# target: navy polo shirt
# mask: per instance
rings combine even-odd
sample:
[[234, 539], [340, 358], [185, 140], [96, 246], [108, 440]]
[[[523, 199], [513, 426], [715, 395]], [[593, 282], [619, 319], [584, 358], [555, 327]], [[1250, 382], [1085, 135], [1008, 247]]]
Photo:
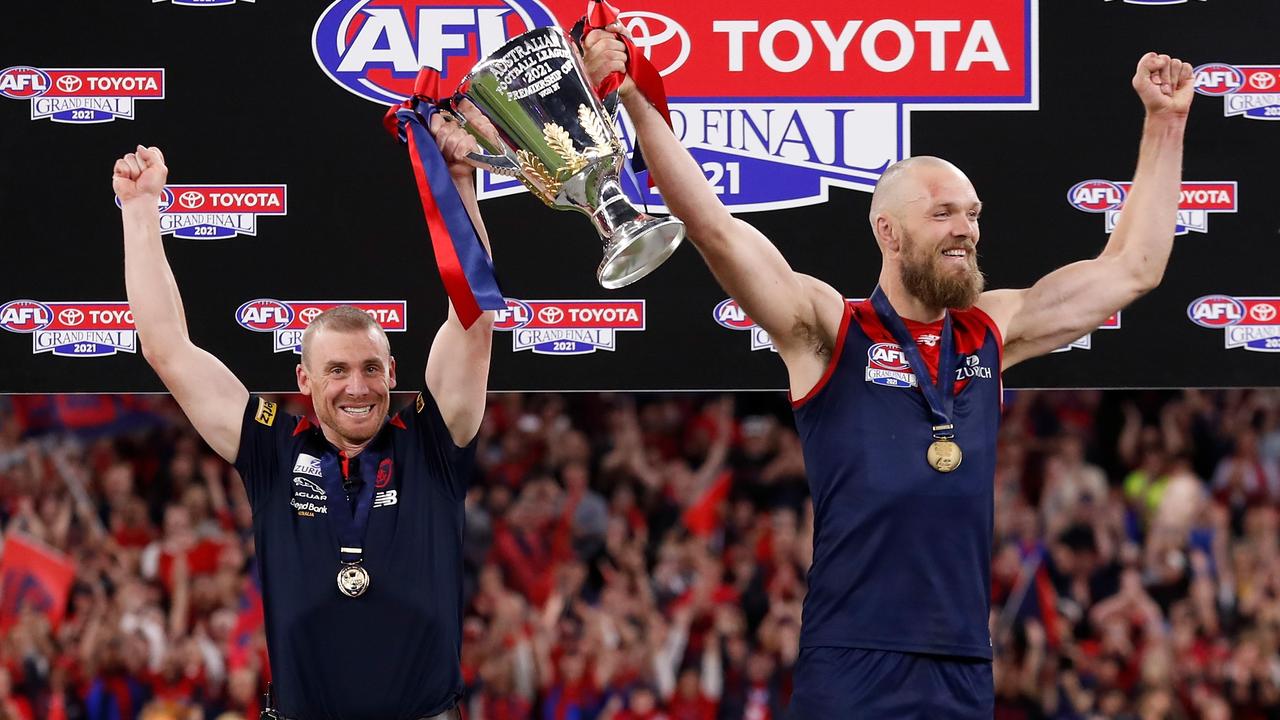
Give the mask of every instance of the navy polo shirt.
[[462, 449], [455, 445], [430, 393], [421, 392], [415, 402], [389, 418], [365, 450], [352, 460], [375, 487], [362, 560], [372, 579], [366, 593], [354, 599], [341, 594], [335, 578], [341, 566], [338, 531], [327, 496], [343, 489], [321, 473], [321, 458], [338, 452], [306, 418], [280, 415], [276, 404], [251, 395], [244, 414], [236, 467], [244, 481], [253, 512], [256, 550], [261, 570], [268, 646], [277, 711], [297, 720], [410, 720], [438, 713], [457, 704], [461, 693], [462, 553], [465, 491], [474, 464], [475, 442]]

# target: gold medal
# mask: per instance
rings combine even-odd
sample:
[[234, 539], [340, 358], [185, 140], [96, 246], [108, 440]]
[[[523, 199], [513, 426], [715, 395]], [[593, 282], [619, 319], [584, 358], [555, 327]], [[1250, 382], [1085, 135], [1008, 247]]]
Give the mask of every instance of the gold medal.
[[951, 312], [944, 312], [938, 354], [936, 382], [932, 377], [914, 338], [889, 301], [883, 289], [877, 286], [871, 298], [871, 303], [881, 321], [893, 336], [908, 362], [929, 410], [929, 416], [932, 421], [933, 441], [927, 449], [926, 462], [938, 472], [949, 473], [957, 469], [962, 463], [962, 451], [954, 441], [955, 427], [950, 418], [955, 401], [954, 388], [956, 355], [953, 351], [954, 342]]
[[352, 563], [344, 563], [337, 575], [337, 583], [341, 592], [348, 597], [358, 597], [364, 594], [371, 583], [371, 578], [367, 570], [360, 565]]
[[929, 445], [927, 452], [927, 462], [938, 472], [948, 473], [959, 467], [962, 461], [962, 452], [959, 446], [949, 438], [937, 439]]

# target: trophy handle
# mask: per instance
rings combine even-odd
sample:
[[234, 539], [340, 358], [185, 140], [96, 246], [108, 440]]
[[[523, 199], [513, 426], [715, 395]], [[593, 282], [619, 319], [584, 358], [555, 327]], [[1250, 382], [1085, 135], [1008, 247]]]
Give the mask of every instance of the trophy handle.
[[513, 177], [518, 176], [520, 171], [519, 166], [504, 154], [497, 144], [474, 129], [461, 112], [456, 109], [455, 102], [461, 98], [457, 95], [438, 102], [438, 108], [444, 112], [453, 119], [476, 140], [481, 147], [489, 152], [476, 152], [468, 153], [468, 158], [493, 173]]

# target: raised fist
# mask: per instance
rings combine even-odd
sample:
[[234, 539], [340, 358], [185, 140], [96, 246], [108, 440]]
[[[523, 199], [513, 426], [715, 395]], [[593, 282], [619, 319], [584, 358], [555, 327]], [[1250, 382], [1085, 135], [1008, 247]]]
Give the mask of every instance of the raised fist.
[[115, 162], [112, 181], [114, 191], [122, 203], [138, 198], [158, 199], [164, 189], [167, 178], [167, 169], [162, 152], [156, 147], [148, 148], [138, 145], [136, 151], [125, 155]]
[[[584, 37], [583, 45], [585, 50], [584, 61], [590, 84], [594, 87], [598, 87], [602, 80], [615, 72], [626, 73], [627, 67], [627, 49], [619, 35], [627, 33], [619, 23], [614, 23], [603, 29], [593, 30]], [[636, 86], [628, 75], [618, 90], [621, 97], [630, 94]]]
[[1168, 113], [1186, 116], [1194, 94], [1194, 73], [1191, 65], [1171, 56], [1149, 52], [1140, 59], [1132, 84], [1144, 104], [1149, 115]]

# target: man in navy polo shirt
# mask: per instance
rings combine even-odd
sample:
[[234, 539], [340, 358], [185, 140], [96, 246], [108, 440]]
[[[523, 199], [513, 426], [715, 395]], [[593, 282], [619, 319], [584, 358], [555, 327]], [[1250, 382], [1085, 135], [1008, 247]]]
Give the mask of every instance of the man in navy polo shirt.
[[[256, 548], [260, 560], [276, 716], [304, 720], [456, 718], [462, 683], [460, 675], [463, 500], [474, 457], [474, 439], [484, 413], [493, 315], [486, 314], [465, 330], [452, 309], [433, 342], [425, 373], [425, 390], [405, 410], [388, 417], [391, 392], [396, 386], [396, 366], [383, 328], [356, 307], [344, 306], [324, 312], [305, 330], [296, 381], [301, 392], [311, 397], [319, 424], [281, 415], [276, 404], [251, 395], [223, 363], [190, 341], [178, 289], [162, 249], [157, 205], [168, 172], [159, 149], [141, 147], [116, 162], [112, 184], [122, 205], [127, 293], [146, 358], [207, 443], [241, 472], [253, 510]], [[481, 239], [487, 243], [465, 154], [477, 148], [468, 135], [436, 114], [430, 128], [450, 164], [450, 173]], [[330, 265], [335, 283], [342, 283], [340, 266]]]

